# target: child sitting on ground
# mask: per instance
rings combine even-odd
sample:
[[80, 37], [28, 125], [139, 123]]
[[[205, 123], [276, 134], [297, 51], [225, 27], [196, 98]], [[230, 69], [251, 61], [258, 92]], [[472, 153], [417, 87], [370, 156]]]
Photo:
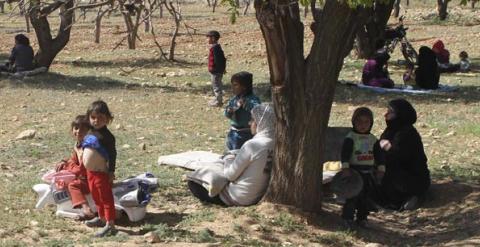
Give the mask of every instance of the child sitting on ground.
[[113, 184], [117, 153], [115, 145], [115, 138], [106, 126], [113, 120], [113, 116], [110, 111], [107, 105], [104, 101], [99, 100], [92, 103], [87, 111], [87, 116], [90, 122], [92, 129], [84, 139], [82, 146], [84, 148], [83, 159], [84, 164], [87, 171], [88, 184], [99, 215], [92, 220], [86, 221], [86, 225], [90, 227], [104, 227], [94, 235], [96, 237], [102, 237], [115, 234], [116, 232], [114, 221], [115, 219], [115, 210], [114, 199], [112, 189]]
[[4, 65], [0, 65], [0, 71], [3, 71], [13, 73], [17, 72], [28, 71], [34, 69], [33, 58], [34, 60], [34, 53], [29, 41], [28, 37], [22, 34], [15, 35], [15, 45], [12, 50], [8, 60], [10, 61]]
[[63, 170], [68, 171], [75, 175], [76, 178], [72, 181], [68, 183], [67, 188], [71, 198], [73, 208], [82, 208], [84, 216], [79, 219], [84, 220], [93, 218], [94, 214], [89, 206], [85, 196], [90, 193], [88, 187], [86, 170], [82, 161], [82, 155], [83, 151], [81, 148], [82, 141], [89, 129], [90, 125], [85, 115], [78, 115], [71, 124], [71, 132], [76, 141], [72, 155], [69, 160], [64, 160], [56, 166], [56, 173]]
[[414, 68], [414, 64], [412, 63], [407, 63], [406, 65], [407, 69], [405, 73], [403, 75], [403, 79], [405, 86], [412, 86], [412, 87], [416, 85], [415, 75]]
[[355, 110], [352, 117], [353, 130], [348, 133], [343, 142], [341, 154], [342, 172], [345, 177], [351, 176], [351, 168], [361, 175], [363, 182], [363, 187], [360, 193], [356, 196], [352, 198], [346, 199], [342, 209], [342, 216], [348, 228], [353, 228], [354, 218], [356, 213], [356, 218], [355, 222], [360, 226], [365, 226], [367, 221], [367, 217], [372, 209], [372, 205], [371, 198], [373, 190], [376, 185], [374, 176], [382, 177], [385, 170], [383, 165], [377, 166], [375, 159], [380, 152], [380, 150], [377, 139], [374, 135], [370, 133], [373, 123], [373, 113], [369, 108], [361, 107]]
[[467, 58], [469, 57], [467, 52], [465, 51], [461, 51], [459, 55], [460, 61], [459, 63], [460, 67], [460, 72], [468, 72], [470, 69], [470, 60]]
[[249, 123], [251, 119], [251, 111], [253, 107], [261, 103], [259, 98], [253, 93], [253, 74], [243, 71], [232, 75], [231, 80], [232, 89], [235, 96], [230, 99], [225, 109], [224, 115], [230, 120], [231, 127], [227, 137], [227, 141], [226, 143], [228, 150], [240, 149], [245, 142], [253, 137], [251, 132]]

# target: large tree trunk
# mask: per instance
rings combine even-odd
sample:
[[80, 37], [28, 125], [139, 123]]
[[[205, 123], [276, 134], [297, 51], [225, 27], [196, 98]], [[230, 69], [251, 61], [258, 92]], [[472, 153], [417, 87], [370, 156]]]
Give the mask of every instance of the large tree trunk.
[[447, 12], [447, 8], [449, 0], [437, 0], [437, 7], [439, 18], [442, 21], [446, 19], [448, 14]]
[[[73, 11], [63, 11], [74, 6], [74, 1], [66, 1], [65, 3], [59, 2], [55, 2], [45, 7], [41, 8], [39, 0], [32, 0], [29, 15], [31, 23], [35, 31], [37, 37], [39, 48], [35, 56], [36, 66], [49, 67], [58, 53], [65, 47], [69, 40], [70, 36], [71, 26], [73, 22]], [[60, 25], [56, 37], [52, 38], [50, 26], [47, 18], [49, 14], [63, 5], [60, 16]]]
[[323, 161], [322, 153], [324, 140], [334, 94], [334, 90], [343, 61], [346, 46], [350, 46], [358, 26], [363, 20], [358, 11], [350, 8], [346, 5], [335, 0], [326, 0], [319, 24], [314, 26], [315, 38], [308, 58], [304, 59], [304, 51], [303, 40], [304, 36], [303, 25], [301, 21], [298, 3], [294, 4], [287, 0], [273, 1], [255, 0], [256, 15], [266, 43], [272, 89], [272, 96], [277, 116], [276, 131], [275, 163], [269, 188], [264, 199], [276, 203], [292, 205], [307, 211], [317, 212], [321, 210], [322, 192], [322, 173]]
[[356, 46], [357, 54], [358, 58], [368, 58], [372, 56], [375, 52], [375, 47], [377, 40], [383, 38], [387, 22], [388, 22], [393, 6], [394, 2], [389, 0], [386, 4], [378, 2], [369, 10], [368, 9], [370, 18], [363, 27], [358, 30], [356, 38]]

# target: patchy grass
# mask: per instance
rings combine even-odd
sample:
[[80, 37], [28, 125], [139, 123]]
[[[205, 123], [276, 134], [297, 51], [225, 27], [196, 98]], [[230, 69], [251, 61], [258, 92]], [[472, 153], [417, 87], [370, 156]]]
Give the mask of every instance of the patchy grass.
[[[121, 17], [113, 15], [106, 20], [101, 45], [90, 41], [92, 11], [86, 21], [79, 20], [73, 28], [71, 41], [55, 61], [49, 73], [20, 80], [0, 78], [0, 152], [0, 246], [73, 246], [148, 245], [141, 236], [148, 232], [156, 232], [167, 245], [188, 245], [192, 243], [219, 243], [223, 246], [309, 246], [317, 244], [328, 246], [363, 246], [368, 243], [382, 243], [390, 247], [402, 243], [441, 246], [447, 243], [458, 246], [477, 244], [475, 237], [480, 234], [480, 219], [478, 179], [480, 160], [480, 90], [478, 70], [480, 62], [479, 26], [457, 26], [458, 22], [426, 23], [417, 16], [428, 16], [434, 9], [432, 3], [415, 2], [407, 14], [408, 35], [416, 49], [423, 45], [429, 46], [440, 37], [447, 45], [454, 63], [460, 50], [467, 50], [475, 69], [469, 73], [442, 74], [441, 83], [460, 87], [457, 93], [426, 95], [378, 94], [338, 83], [330, 120], [331, 126], [350, 126], [351, 115], [356, 107], [363, 105], [371, 108], [375, 116], [373, 133], [379, 136], [385, 127], [383, 116], [387, 102], [397, 97], [405, 97], [414, 104], [419, 116], [416, 126], [423, 139], [433, 179], [432, 198], [421, 211], [396, 213], [381, 212], [371, 216], [372, 229], [352, 234], [339, 231], [341, 207], [326, 201], [323, 215], [308, 216], [281, 207], [266, 211], [264, 205], [248, 207], [228, 208], [204, 205], [191, 196], [182, 178], [184, 170], [156, 165], [158, 156], [190, 150], [207, 150], [222, 153], [228, 123], [222, 114], [222, 110], [205, 106], [211, 91], [205, 58], [207, 53], [203, 32], [217, 28], [222, 34], [221, 42], [228, 60], [227, 73], [223, 79], [229, 96], [229, 78], [235, 71], [246, 70], [253, 73], [256, 93], [265, 101], [269, 100], [269, 78], [265, 47], [253, 13], [240, 18], [238, 24], [230, 25], [223, 6], [215, 13], [199, 5], [185, 5], [182, 12], [187, 23], [200, 31], [192, 36], [182, 33], [177, 44], [176, 61], [172, 63], [161, 60], [149, 34], [141, 33], [137, 51], [131, 51], [122, 46], [112, 52], [112, 46], [123, 38], [115, 30], [123, 25]], [[117, 178], [122, 179], [148, 171], [158, 176], [160, 187], [148, 209], [147, 217], [143, 221], [132, 224], [121, 218], [118, 227], [122, 234], [101, 240], [90, 238], [94, 231], [77, 222], [55, 217], [53, 207], [35, 211], [36, 196], [31, 189], [43, 173], [61, 159], [69, 156], [73, 143], [68, 130], [69, 123], [78, 114], [84, 114], [89, 103], [100, 98], [106, 100], [116, 118], [109, 127], [117, 139], [118, 159]], [[0, 15], [0, 59], [7, 59], [14, 35], [24, 28], [24, 20]], [[359, 82], [364, 61], [348, 56], [339, 79], [346, 82]], [[155, 23], [161, 45], [168, 45], [169, 22], [157, 19]], [[394, 80], [400, 84], [404, 68], [393, 63], [402, 57], [398, 48], [392, 55], [391, 73]], [[36, 136], [29, 140], [14, 140], [25, 129], [36, 129]], [[452, 17], [467, 13], [455, 8]], [[306, 28], [307, 44], [313, 38]], [[30, 35], [34, 49], [37, 45], [34, 36]], [[304, 24], [309, 25], [311, 21], [308, 16]]]

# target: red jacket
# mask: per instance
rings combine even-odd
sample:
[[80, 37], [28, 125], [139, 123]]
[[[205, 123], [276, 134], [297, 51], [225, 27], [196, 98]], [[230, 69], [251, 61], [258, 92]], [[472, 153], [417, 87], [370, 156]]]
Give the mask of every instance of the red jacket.
[[449, 52], [447, 49], [445, 49], [444, 43], [440, 40], [439, 40], [435, 42], [432, 48], [432, 49], [435, 53], [438, 61], [440, 64], [448, 64], [449, 62], [450, 53]]
[[81, 158], [80, 160], [77, 154], [77, 148], [75, 148], [72, 153], [71, 157], [67, 160], [63, 162], [57, 167], [57, 171], [61, 170], [65, 170], [69, 171], [74, 174], [77, 178], [81, 179], [85, 179], [86, 177], [86, 170], [83, 164]]
[[224, 53], [220, 45], [221, 44], [214, 44], [210, 47], [209, 51], [208, 62], [208, 69], [210, 73], [218, 74], [222, 74], [225, 72], [226, 64], [226, 59], [224, 55]]

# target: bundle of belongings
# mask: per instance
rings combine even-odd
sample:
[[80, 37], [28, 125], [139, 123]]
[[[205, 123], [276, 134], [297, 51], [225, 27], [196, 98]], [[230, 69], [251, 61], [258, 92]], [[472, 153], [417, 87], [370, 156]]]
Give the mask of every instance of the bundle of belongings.
[[[114, 201], [116, 210], [125, 212], [131, 222], [141, 221], [146, 215], [146, 207], [150, 202], [152, 193], [158, 189], [158, 178], [155, 178], [153, 174], [147, 172], [134, 177], [128, 178], [120, 182], [114, 184], [113, 189]], [[52, 171], [48, 171], [41, 179], [49, 184], [37, 184], [33, 186], [33, 190], [37, 193], [39, 197], [35, 208], [39, 209], [47, 205], [52, 204], [57, 206], [56, 215], [64, 217], [74, 218], [78, 219], [84, 216], [81, 209], [74, 209], [71, 202], [69, 193], [66, 189], [69, 182], [73, 180], [75, 176], [67, 171], [62, 171], [58, 172]], [[94, 213], [97, 210], [90, 194], [86, 196], [89, 205]]]

